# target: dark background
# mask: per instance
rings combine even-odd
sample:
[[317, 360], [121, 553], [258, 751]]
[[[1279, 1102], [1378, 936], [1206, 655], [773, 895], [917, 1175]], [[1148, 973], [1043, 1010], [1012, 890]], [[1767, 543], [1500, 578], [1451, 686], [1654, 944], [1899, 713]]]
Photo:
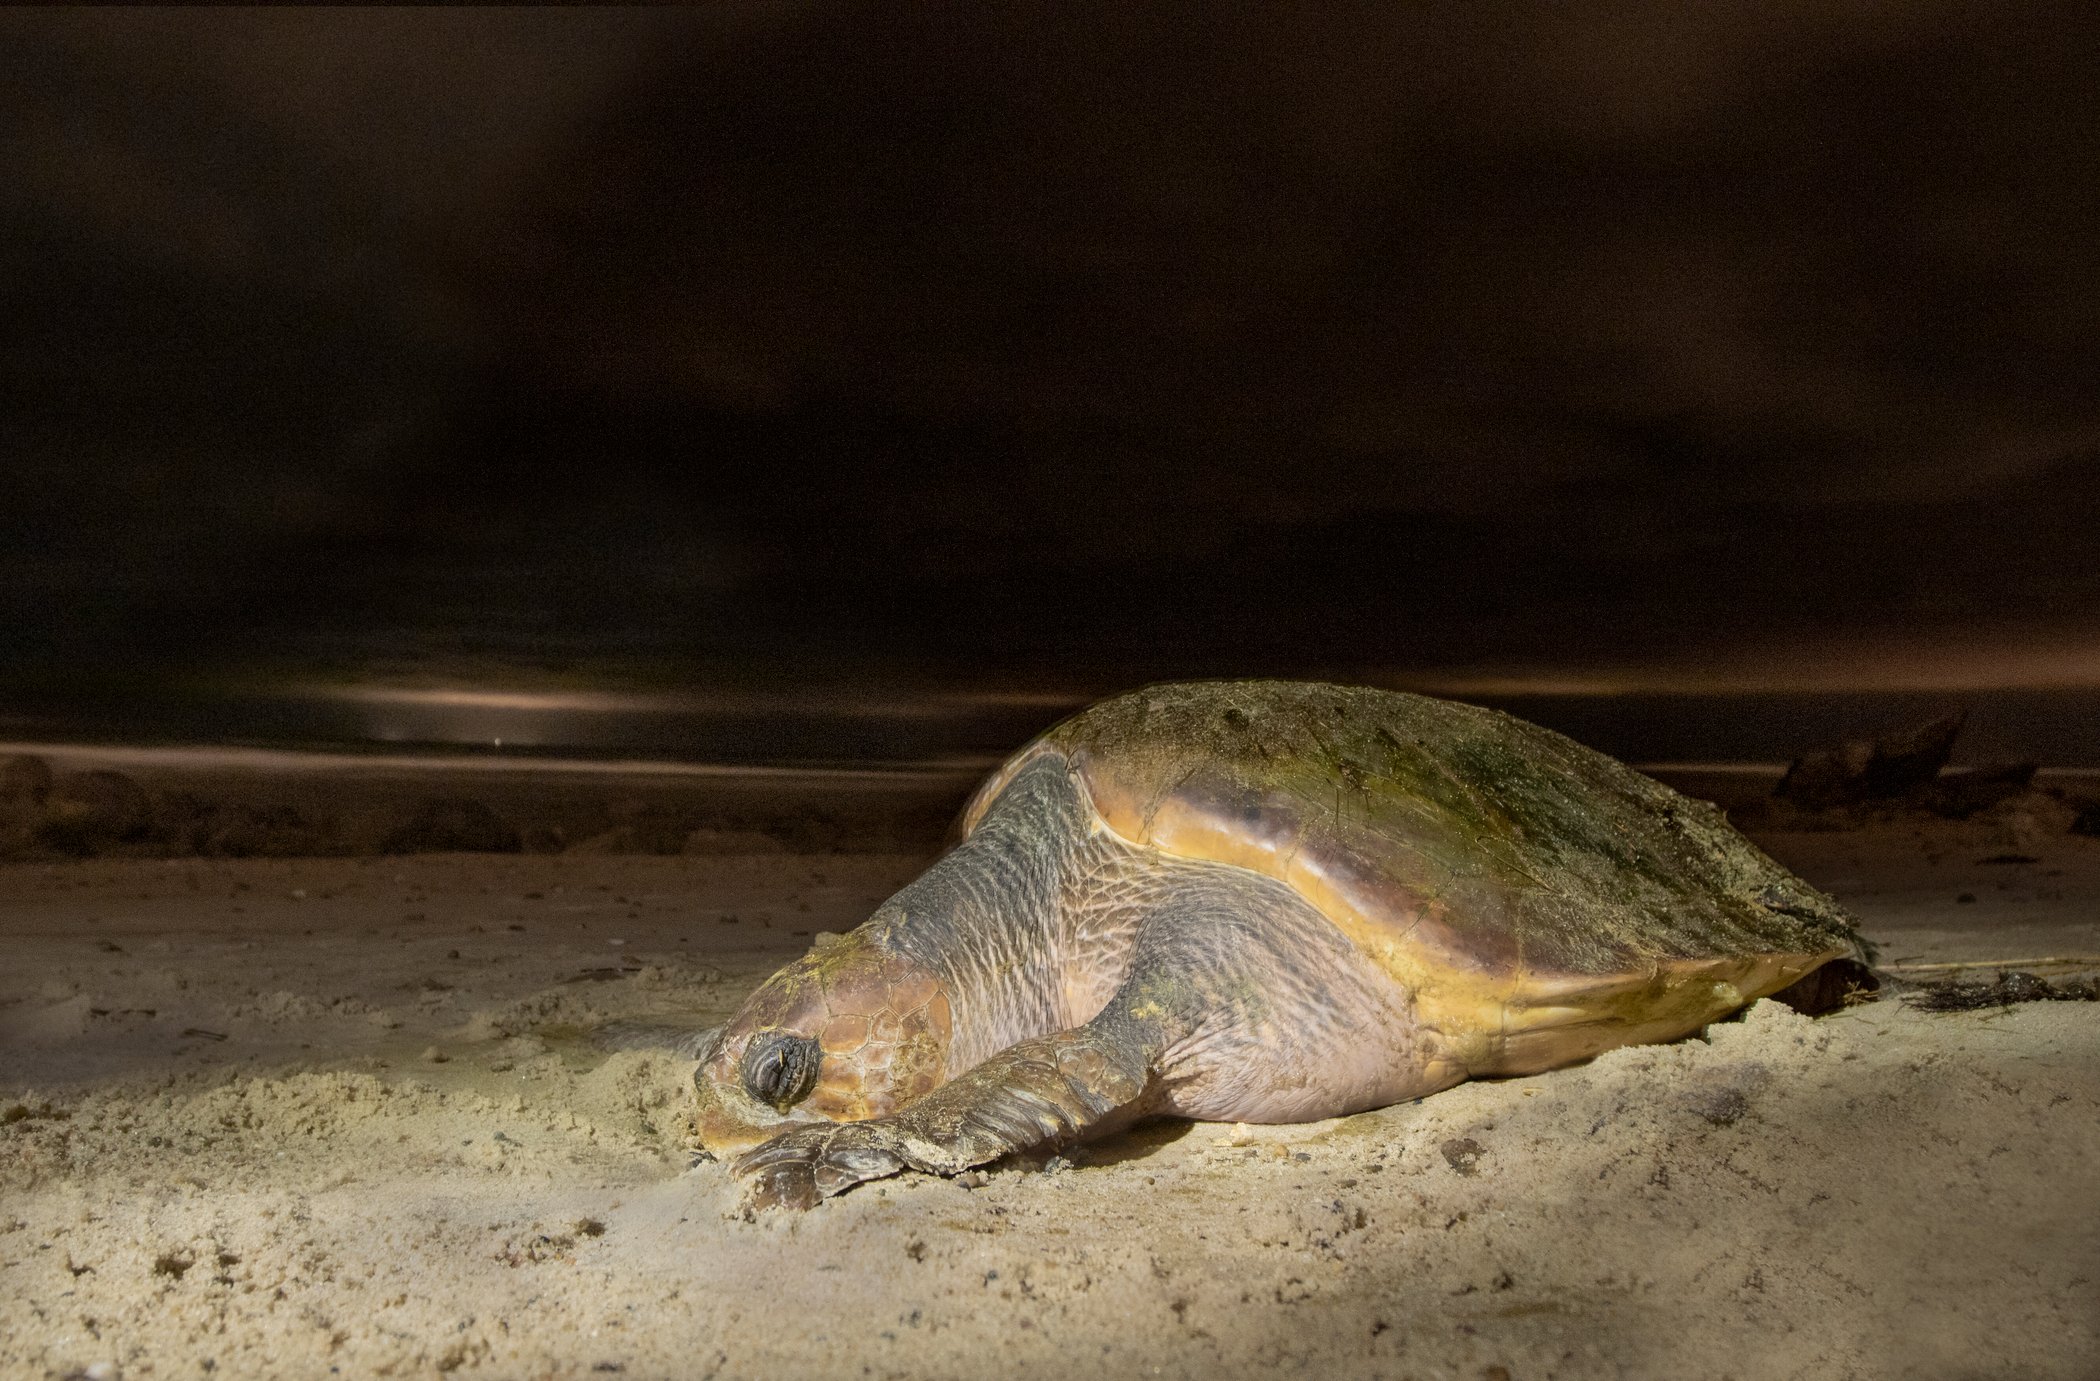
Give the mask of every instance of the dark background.
[[1562, 690], [1988, 693], [2100, 685], [2100, 20], [2090, 5], [1902, 3], [1118, 4], [716, 4], [704, 10], [10, 11], [0, 15], [0, 678], [22, 702], [120, 705], [219, 674], [685, 685], [1100, 690], [1155, 676], [1302, 673], [1495, 695]]

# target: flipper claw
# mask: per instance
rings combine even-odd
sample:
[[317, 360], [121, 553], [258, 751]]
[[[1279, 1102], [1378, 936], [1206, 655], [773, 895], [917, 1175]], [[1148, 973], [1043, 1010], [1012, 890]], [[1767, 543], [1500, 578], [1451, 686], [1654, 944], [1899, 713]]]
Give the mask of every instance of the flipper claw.
[[910, 1166], [886, 1129], [877, 1122], [800, 1127], [779, 1135], [735, 1160], [731, 1172], [748, 1183], [747, 1196], [755, 1207], [808, 1208], [861, 1182], [896, 1175]]

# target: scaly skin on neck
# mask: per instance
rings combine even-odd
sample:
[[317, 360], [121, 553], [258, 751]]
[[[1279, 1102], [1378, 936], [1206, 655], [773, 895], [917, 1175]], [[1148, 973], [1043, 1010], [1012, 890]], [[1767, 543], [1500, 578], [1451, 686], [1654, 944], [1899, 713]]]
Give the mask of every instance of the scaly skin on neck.
[[806, 1206], [855, 1184], [908, 1168], [952, 1174], [1015, 1150], [1094, 1135], [1153, 1110], [1226, 1117], [1305, 1116], [1390, 1102], [1416, 1088], [1420, 1061], [1403, 995], [1323, 917], [1282, 883], [1235, 866], [1173, 858], [1107, 833], [1058, 756], [1048, 754], [1016, 775], [967, 840], [883, 908], [845, 942], [940, 987], [954, 1013], [946, 1082], [891, 1113], [786, 1130], [731, 1162], [755, 1205]]
[[969, 837], [883, 906], [860, 931], [874, 944], [908, 959], [934, 977], [948, 997], [954, 1026], [946, 1073], [950, 1079], [1022, 1040], [1073, 1027], [1093, 1016], [1113, 988], [1117, 974], [1105, 971], [1077, 992], [1069, 980], [1076, 965], [1090, 972], [1119, 967], [1113, 962], [1128, 946], [1138, 918], [1131, 908], [1080, 904], [1104, 870], [1130, 847], [1093, 831], [1091, 812], [1058, 756], [1048, 754], [1022, 772]]

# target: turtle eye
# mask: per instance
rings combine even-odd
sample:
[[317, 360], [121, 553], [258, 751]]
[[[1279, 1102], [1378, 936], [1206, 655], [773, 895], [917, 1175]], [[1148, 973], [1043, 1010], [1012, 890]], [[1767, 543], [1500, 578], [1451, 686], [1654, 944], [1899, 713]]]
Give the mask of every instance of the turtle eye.
[[782, 1112], [805, 1098], [816, 1082], [821, 1053], [818, 1042], [813, 1038], [776, 1030], [759, 1033], [749, 1044], [741, 1062], [740, 1074], [745, 1087], [753, 1097]]

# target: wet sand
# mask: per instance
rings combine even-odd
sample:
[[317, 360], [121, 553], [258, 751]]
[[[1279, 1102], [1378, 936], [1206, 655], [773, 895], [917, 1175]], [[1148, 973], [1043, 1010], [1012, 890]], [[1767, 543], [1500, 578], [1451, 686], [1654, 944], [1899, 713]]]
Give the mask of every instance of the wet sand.
[[[1888, 999], [1813, 1021], [1767, 1003], [1692, 1040], [1331, 1122], [1275, 1128], [1161, 1124], [1079, 1153], [1070, 1169], [999, 1169], [979, 1188], [914, 1177], [866, 1187], [809, 1214], [744, 1221], [720, 1166], [688, 1166], [682, 1062], [646, 1051], [604, 1056], [576, 1033], [611, 1018], [719, 1019], [758, 978], [824, 930], [845, 930], [926, 861], [910, 853], [78, 859], [0, 864], [0, 1376], [158, 1376], [1240, 1376], [1285, 1369], [1364, 1377], [2090, 1377], [2100, 1372], [2100, 1003], [2056, 1003], [1937, 1015]], [[1763, 838], [1771, 850], [1855, 907], [1891, 962], [2100, 954], [2100, 840], [2035, 832], [2005, 816]]]

